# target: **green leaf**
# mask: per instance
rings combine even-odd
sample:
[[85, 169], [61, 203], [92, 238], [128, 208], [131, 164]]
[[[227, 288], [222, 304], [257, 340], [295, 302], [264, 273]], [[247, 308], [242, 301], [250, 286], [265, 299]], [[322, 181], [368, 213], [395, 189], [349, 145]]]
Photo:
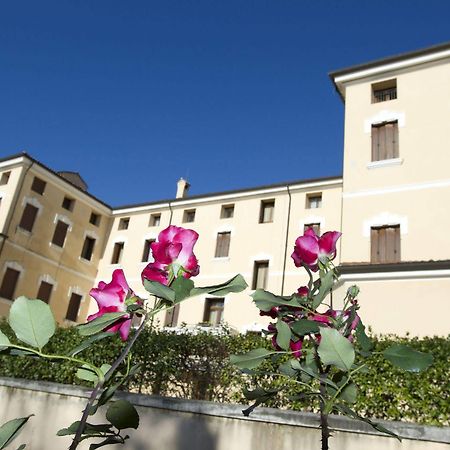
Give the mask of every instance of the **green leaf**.
[[241, 355], [231, 355], [230, 360], [231, 364], [235, 365], [241, 369], [252, 369], [258, 367], [263, 361], [266, 357], [274, 353], [274, 352], [268, 350], [264, 348], [258, 348], [251, 351], [245, 354]]
[[194, 284], [192, 280], [184, 278], [183, 276], [178, 276], [172, 283], [171, 287], [175, 292], [175, 301], [180, 302], [185, 299], [189, 297], [192, 289], [194, 288]]
[[23, 444], [19, 446], [17, 450], [24, 450], [22, 449], [26, 448], [26, 444]]
[[108, 332], [104, 332], [102, 333], [96, 334], [83, 341], [80, 345], [68, 352], [68, 356], [72, 356], [72, 357], [83, 351], [89, 347], [95, 342], [101, 340], [105, 338], [114, 336], [116, 334], [114, 333]]
[[245, 280], [242, 275], [238, 274], [238, 275], [223, 283], [217, 285], [202, 287], [195, 288], [191, 290], [190, 296], [200, 295], [205, 293], [216, 296], [223, 296], [229, 293], [237, 293], [241, 292], [247, 288], [248, 286]]
[[23, 296], [15, 300], [11, 307], [9, 315], [9, 323], [19, 340], [33, 347], [41, 349], [49, 340], [55, 332], [56, 328], [55, 320], [48, 304], [40, 300], [31, 300]]
[[320, 283], [319, 292], [314, 296], [313, 301], [312, 307], [314, 310], [318, 308], [322, 302], [329, 293], [333, 285], [334, 279], [334, 272], [335, 271], [331, 270], [325, 274], [325, 276], [320, 278]]
[[[82, 367], [78, 369], [76, 373], [76, 377], [82, 380], [93, 382], [95, 384], [97, 383], [98, 379], [96, 372], [92, 370], [89, 366], [85, 365], [82, 366]], [[112, 366], [108, 364], [104, 364], [100, 367], [100, 371], [105, 375], [111, 367]]]
[[289, 347], [291, 335], [291, 331], [288, 324], [282, 320], [279, 319], [276, 324], [277, 333], [276, 340], [276, 341], [279, 346], [280, 347], [285, 350], [289, 350]]
[[242, 411], [244, 416], [248, 417], [258, 405], [265, 402], [276, 395], [281, 389], [274, 389], [266, 390], [261, 387], [257, 387], [252, 391], [245, 389], [243, 391], [245, 398], [249, 400], [255, 400], [254, 404]]
[[162, 284], [158, 282], [144, 279], [144, 286], [147, 291], [152, 294], [159, 298], [166, 300], [172, 303], [175, 301], [175, 291], [169, 287]]
[[139, 416], [137, 411], [132, 404], [125, 400], [119, 400], [112, 403], [107, 410], [106, 415], [107, 420], [111, 422], [114, 426], [120, 430], [128, 428], [132, 428], [137, 429], [139, 425]]
[[11, 344], [7, 336], [5, 335], [0, 331], [0, 351], [4, 350], [5, 349]]
[[355, 359], [355, 353], [352, 344], [336, 330], [331, 328], [320, 327], [321, 341], [318, 348], [319, 357], [324, 365], [333, 365], [344, 371], [349, 371], [353, 364]]
[[123, 439], [119, 436], [109, 436], [104, 440], [99, 443], [94, 444], [94, 443], [89, 446], [89, 450], [94, 450], [96, 449], [107, 445], [122, 444], [124, 439], [128, 439], [128, 436], [126, 436]]
[[0, 426], [0, 450], [6, 448], [16, 437], [21, 431], [24, 426], [32, 415], [21, 418], [14, 419], [7, 422]]
[[279, 365], [278, 370], [283, 374], [291, 378], [295, 377], [297, 372], [298, 371], [294, 369], [292, 365], [292, 362], [297, 360], [289, 360]]
[[274, 307], [280, 306], [301, 307], [302, 305], [300, 302], [300, 297], [294, 296], [277, 296], [267, 291], [261, 289], [257, 289], [251, 296], [256, 306], [261, 310], [266, 312], [270, 311]]
[[291, 323], [291, 328], [294, 333], [300, 336], [303, 336], [310, 333], [318, 333], [319, 331], [319, 327], [317, 322], [310, 320], [304, 319], [303, 319], [295, 321], [292, 325]]
[[373, 343], [371, 339], [366, 335], [365, 331], [365, 327], [361, 321], [360, 319], [359, 321], [356, 328], [355, 333], [357, 341], [361, 346], [361, 347], [364, 352], [368, 352], [372, 349], [374, 344]]
[[433, 355], [414, 350], [404, 345], [398, 344], [399, 345], [394, 345], [383, 351], [383, 356], [394, 365], [406, 371], [415, 372], [419, 372], [428, 368], [433, 362]]
[[[102, 433], [112, 433], [111, 427], [112, 428], [111, 424], [94, 424], [86, 423], [83, 435], [88, 435]], [[61, 436], [72, 435], [76, 434], [78, 428], [81, 421], [77, 421], [73, 423], [68, 427], [61, 429], [57, 432], [57, 436]]]
[[76, 327], [82, 336], [90, 336], [98, 333], [116, 322], [122, 317], [128, 314], [125, 310], [122, 312], [116, 312], [106, 313], [100, 316], [95, 319], [84, 324], [79, 325]]
[[[350, 383], [346, 386], [345, 386], [339, 394], [337, 398], [345, 401], [352, 404], [356, 402], [357, 398], [357, 387], [355, 383]], [[331, 387], [327, 387], [328, 392], [332, 395], [334, 396], [335, 395], [337, 391], [336, 389]], [[346, 382], [346, 378], [339, 383], [338, 384], [339, 388], [340, 387]]]

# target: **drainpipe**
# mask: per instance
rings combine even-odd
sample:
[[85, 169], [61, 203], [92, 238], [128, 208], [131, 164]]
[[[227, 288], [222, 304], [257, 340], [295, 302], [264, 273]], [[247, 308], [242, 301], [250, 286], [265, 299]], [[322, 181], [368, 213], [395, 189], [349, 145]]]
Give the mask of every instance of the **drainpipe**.
[[168, 204], [170, 212], [169, 223], [169, 227], [172, 223], [173, 213], [171, 202], [169, 200]]
[[285, 187], [287, 188], [288, 198], [288, 210], [286, 228], [285, 244], [284, 253], [284, 258], [282, 275], [281, 294], [282, 295], [284, 295], [285, 273], [286, 272], [287, 256], [288, 243], [289, 235], [290, 220], [291, 208], [291, 193], [288, 185]]

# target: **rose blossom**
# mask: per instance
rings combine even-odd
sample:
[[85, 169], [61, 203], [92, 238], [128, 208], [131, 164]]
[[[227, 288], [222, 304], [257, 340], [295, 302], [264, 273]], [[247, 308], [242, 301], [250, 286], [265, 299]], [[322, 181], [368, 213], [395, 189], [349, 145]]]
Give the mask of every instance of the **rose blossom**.
[[[107, 283], [100, 281], [97, 288], [92, 288], [89, 293], [97, 302], [99, 310], [97, 313], [88, 316], [87, 321], [91, 321], [98, 317], [102, 316], [106, 313], [126, 311], [127, 307], [125, 301], [128, 296], [132, 296], [133, 292], [129, 287], [122, 269], [117, 269], [113, 271], [111, 283]], [[104, 331], [115, 332], [119, 332], [121, 339], [125, 342], [128, 337], [131, 325], [131, 319], [129, 313], [123, 317], [119, 318], [115, 323], [104, 329]]]
[[183, 277], [188, 278], [198, 275], [199, 271], [198, 261], [193, 252], [193, 248], [198, 238], [198, 234], [195, 231], [172, 225], [159, 233], [158, 241], [151, 244], [151, 250], [155, 261], [148, 264], [142, 272], [142, 279], [154, 281], [167, 285], [171, 274], [176, 278], [181, 270]]

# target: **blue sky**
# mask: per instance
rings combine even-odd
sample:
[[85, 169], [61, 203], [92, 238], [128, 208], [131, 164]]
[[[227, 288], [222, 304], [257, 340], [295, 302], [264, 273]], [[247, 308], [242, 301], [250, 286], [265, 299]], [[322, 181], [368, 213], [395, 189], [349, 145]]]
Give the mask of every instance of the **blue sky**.
[[25, 150], [55, 170], [79, 171], [87, 182], [92, 193], [113, 206], [174, 197], [178, 177], [189, 178], [192, 195], [299, 179], [341, 174], [343, 137], [343, 106], [326, 74], [332, 70], [449, 41], [450, 2], [442, 0], [377, 1], [265, 0], [131, 1], [104, 0], [78, 1], [17, 1], [1, 3], [0, 12], [0, 157]]

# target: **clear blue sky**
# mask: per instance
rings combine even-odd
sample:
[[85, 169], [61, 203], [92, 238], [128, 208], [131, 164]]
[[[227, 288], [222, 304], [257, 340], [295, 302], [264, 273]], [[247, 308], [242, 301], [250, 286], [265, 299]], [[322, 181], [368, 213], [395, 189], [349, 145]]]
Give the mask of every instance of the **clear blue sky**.
[[196, 194], [306, 178], [341, 174], [343, 135], [343, 106], [326, 74], [332, 70], [444, 42], [450, 40], [450, 2], [446, 0], [376, 1], [265, 0], [133, 1], [103, 0], [77, 1], [16, 0], [2, 3], [0, 10], [0, 157], [24, 150], [55, 170], [79, 171], [87, 182], [92, 193], [111, 205], [145, 202], [174, 197], [178, 177], [187, 177], [192, 184], [191, 193]]

